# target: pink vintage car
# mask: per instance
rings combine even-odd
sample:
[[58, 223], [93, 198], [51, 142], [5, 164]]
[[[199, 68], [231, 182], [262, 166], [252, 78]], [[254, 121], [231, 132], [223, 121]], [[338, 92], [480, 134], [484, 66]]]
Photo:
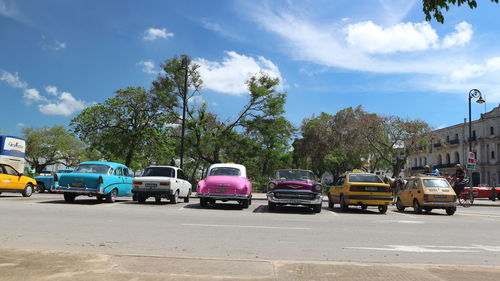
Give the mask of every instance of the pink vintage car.
[[222, 163], [211, 165], [208, 171], [208, 176], [198, 183], [197, 195], [200, 199], [200, 206], [205, 207], [209, 204], [207, 203], [215, 204], [216, 200], [220, 200], [224, 202], [231, 200], [234, 201], [238, 201], [243, 208], [247, 208], [251, 205], [252, 193], [252, 184], [247, 178], [245, 166], [238, 164], [231, 164]]

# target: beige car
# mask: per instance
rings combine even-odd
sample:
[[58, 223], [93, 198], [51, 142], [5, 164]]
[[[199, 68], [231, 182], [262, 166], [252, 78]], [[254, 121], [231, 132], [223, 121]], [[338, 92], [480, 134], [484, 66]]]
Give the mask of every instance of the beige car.
[[403, 211], [407, 207], [413, 207], [414, 213], [420, 213], [424, 211], [428, 213], [435, 209], [445, 209], [448, 215], [453, 215], [456, 210], [456, 201], [457, 197], [447, 180], [442, 177], [423, 175], [419, 175], [408, 178], [405, 186], [397, 193], [396, 204], [398, 211]]

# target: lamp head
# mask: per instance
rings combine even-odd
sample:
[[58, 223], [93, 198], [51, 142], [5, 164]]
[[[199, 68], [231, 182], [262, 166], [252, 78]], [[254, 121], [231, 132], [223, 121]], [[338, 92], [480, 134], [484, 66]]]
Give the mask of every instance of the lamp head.
[[477, 101], [475, 101], [479, 104], [481, 104], [485, 103], [485, 101], [482, 97], [481, 95]]

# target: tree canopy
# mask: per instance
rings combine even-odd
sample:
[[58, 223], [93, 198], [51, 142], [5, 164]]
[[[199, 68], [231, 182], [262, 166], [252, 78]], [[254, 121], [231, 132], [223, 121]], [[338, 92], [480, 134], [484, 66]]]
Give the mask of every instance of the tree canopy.
[[[477, 8], [477, 0], [423, 0], [423, 11], [425, 15], [427, 21], [429, 21], [433, 18], [440, 23], [444, 23], [444, 19], [443, 10], [447, 11], [454, 5], [461, 6], [466, 4], [472, 9]], [[498, 4], [499, 0], [490, 0], [490, 1]]]

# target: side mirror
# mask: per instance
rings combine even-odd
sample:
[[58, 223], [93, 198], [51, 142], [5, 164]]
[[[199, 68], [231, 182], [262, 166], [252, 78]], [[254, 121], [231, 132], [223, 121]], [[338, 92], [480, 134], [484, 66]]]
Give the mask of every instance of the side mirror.
[[19, 173], [19, 177], [22, 177], [24, 174], [23, 173]]

